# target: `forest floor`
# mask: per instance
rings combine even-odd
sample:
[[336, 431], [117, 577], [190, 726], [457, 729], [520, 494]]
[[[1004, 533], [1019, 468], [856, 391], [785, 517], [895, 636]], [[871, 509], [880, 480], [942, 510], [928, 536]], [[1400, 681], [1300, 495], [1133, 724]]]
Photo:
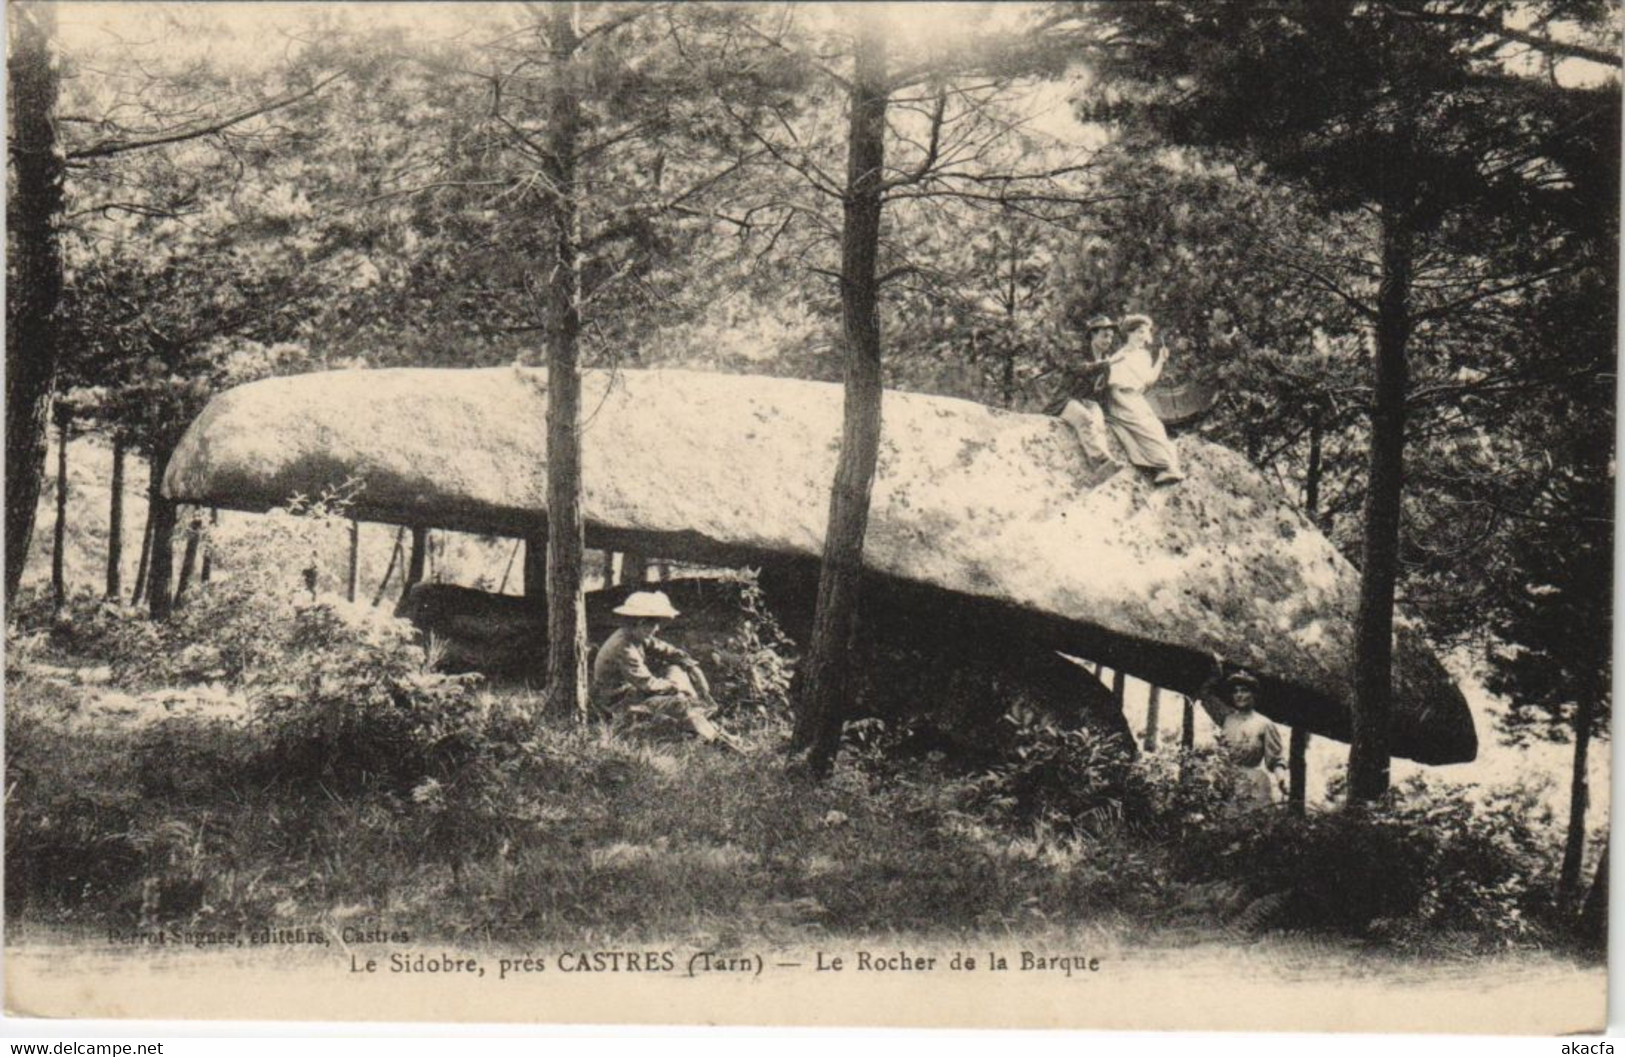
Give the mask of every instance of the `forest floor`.
[[[778, 724], [745, 731], [753, 752], [741, 756], [694, 743], [649, 742], [601, 730], [538, 726], [539, 754], [548, 761], [534, 800], [502, 806], [527, 818], [492, 842], [449, 839], [445, 826], [480, 827], [483, 816], [423, 818], [412, 798], [344, 797], [324, 788], [269, 784], [244, 764], [258, 735], [244, 697], [223, 687], [119, 688], [103, 666], [39, 648], [7, 665], [8, 1007], [20, 1013], [173, 1017], [1014, 1025], [1255, 1030], [1576, 1031], [1601, 1029], [1606, 970], [1538, 945], [1488, 951], [1470, 935], [1407, 952], [1322, 931], [1253, 927], [1238, 920], [1237, 888], [1169, 874], [1155, 845], [1012, 831], [965, 809], [962, 779], [874, 774], [858, 752], [821, 785], [786, 778]], [[481, 964], [485, 974], [421, 972], [419, 961]], [[535, 702], [512, 687], [498, 696], [519, 708]], [[366, 987], [369, 960], [388, 981]]]

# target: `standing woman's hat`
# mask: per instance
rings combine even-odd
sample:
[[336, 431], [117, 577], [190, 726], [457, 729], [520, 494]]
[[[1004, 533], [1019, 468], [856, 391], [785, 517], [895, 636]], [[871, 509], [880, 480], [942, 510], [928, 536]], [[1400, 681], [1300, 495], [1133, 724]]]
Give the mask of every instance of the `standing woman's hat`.
[[1233, 686], [1243, 685], [1256, 690], [1259, 684], [1257, 678], [1245, 669], [1241, 669], [1228, 675], [1225, 680], [1226, 685]]
[[1123, 317], [1118, 324], [1118, 328], [1126, 332], [1143, 327], [1153, 326], [1153, 321], [1149, 316], [1142, 314], [1131, 314]]
[[634, 592], [619, 606], [613, 610], [614, 614], [630, 618], [668, 620], [679, 616], [678, 611], [674, 609], [667, 595], [663, 592]]
[[1108, 316], [1102, 315], [1097, 315], [1089, 320], [1086, 325], [1085, 330], [1090, 333], [1101, 329], [1112, 330], [1117, 329], [1117, 323]]

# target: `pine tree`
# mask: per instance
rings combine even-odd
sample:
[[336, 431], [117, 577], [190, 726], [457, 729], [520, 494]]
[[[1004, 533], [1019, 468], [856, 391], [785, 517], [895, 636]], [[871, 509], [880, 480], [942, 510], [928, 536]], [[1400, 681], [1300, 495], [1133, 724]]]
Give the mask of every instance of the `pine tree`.
[[[1343, 293], [1367, 319], [1373, 348], [1372, 392], [1354, 662], [1354, 710], [1350, 765], [1350, 802], [1370, 801], [1388, 788], [1395, 589], [1399, 568], [1408, 404], [1419, 330], [1539, 281], [1568, 248], [1556, 230], [1540, 253], [1509, 272], [1481, 270], [1477, 253], [1455, 249], [1463, 241], [1479, 244], [1506, 217], [1527, 228], [1546, 208], [1561, 208], [1567, 144], [1579, 127], [1618, 116], [1600, 97], [1581, 99], [1549, 77], [1522, 75], [1506, 54], [1514, 48], [1573, 54], [1577, 45], [1507, 28], [1503, 3], [1360, 4], [1299, 1], [1270, 5], [1121, 4], [1103, 8], [1114, 44], [1096, 53], [1102, 70], [1127, 93], [1102, 116], [1143, 120], [1176, 142], [1235, 153], [1317, 196], [1326, 210], [1370, 217], [1369, 253], [1376, 280]], [[1619, 65], [1605, 48], [1578, 47], [1588, 60]], [[1593, 23], [1604, 23], [1607, 13], [1589, 12]]]

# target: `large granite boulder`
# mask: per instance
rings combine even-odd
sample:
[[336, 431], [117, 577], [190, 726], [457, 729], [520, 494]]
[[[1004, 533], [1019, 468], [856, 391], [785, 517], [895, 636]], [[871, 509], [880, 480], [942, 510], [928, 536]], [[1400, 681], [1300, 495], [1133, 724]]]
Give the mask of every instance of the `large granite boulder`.
[[[1269, 480], [1233, 451], [1190, 437], [1178, 442], [1189, 478], [1175, 487], [1153, 488], [1136, 471], [1089, 465], [1064, 423], [947, 398], [889, 391], [865, 557], [888, 608], [865, 619], [927, 637], [998, 628], [1001, 636], [1092, 658], [1187, 694], [1203, 682], [1214, 651], [1255, 668], [1262, 680], [1260, 709], [1274, 718], [1339, 740], [1349, 738], [1356, 571]], [[269, 507], [357, 476], [365, 482], [354, 512], [365, 519], [523, 536], [545, 523], [545, 371], [503, 369], [340, 371], [266, 380], [222, 393], [193, 423], [171, 461], [163, 487], [172, 498], [251, 510]], [[766, 567], [786, 583], [805, 583], [819, 554], [839, 441], [841, 389], [830, 384], [680, 371], [587, 371], [583, 381], [583, 466], [588, 544], [645, 554]], [[1402, 614], [1396, 644], [1393, 752], [1429, 764], [1474, 758], [1477, 737], [1463, 696]], [[938, 627], [935, 618], [949, 599], [961, 627]]]

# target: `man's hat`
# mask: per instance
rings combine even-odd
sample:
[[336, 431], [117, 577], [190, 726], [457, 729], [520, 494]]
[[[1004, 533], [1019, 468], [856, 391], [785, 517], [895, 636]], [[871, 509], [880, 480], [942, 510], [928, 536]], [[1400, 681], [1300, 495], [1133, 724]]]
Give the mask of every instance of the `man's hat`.
[[1107, 329], [1112, 330], [1117, 329], [1117, 323], [1112, 320], [1109, 316], [1101, 315], [1097, 315], [1088, 321], [1085, 328], [1086, 332], [1092, 333], [1097, 330]]
[[678, 611], [674, 609], [667, 595], [663, 592], [635, 592], [628, 596], [622, 604], [613, 610], [614, 614], [630, 618], [645, 619], [668, 620], [679, 616]]
[[1259, 684], [1257, 678], [1245, 669], [1241, 669], [1228, 675], [1225, 680], [1226, 685], [1233, 686], [1243, 685], [1256, 690]]

